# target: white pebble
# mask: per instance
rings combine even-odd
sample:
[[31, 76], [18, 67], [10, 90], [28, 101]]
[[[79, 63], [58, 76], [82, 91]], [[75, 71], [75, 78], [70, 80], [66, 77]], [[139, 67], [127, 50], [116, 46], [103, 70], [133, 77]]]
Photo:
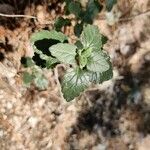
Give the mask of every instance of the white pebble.
[[36, 125], [38, 121], [39, 120], [35, 117], [30, 117], [28, 121], [31, 127], [34, 128]]
[[0, 138], [2, 138], [4, 134], [4, 131], [2, 130], [0, 130]]
[[45, 102], [45, 98], [41, 98], [38, 103], [41, 108], [43, 106]]
[[9, 109], [12, 109], [13, 106], [12, 103], [8, 102], [6, 106], [8, 110]]

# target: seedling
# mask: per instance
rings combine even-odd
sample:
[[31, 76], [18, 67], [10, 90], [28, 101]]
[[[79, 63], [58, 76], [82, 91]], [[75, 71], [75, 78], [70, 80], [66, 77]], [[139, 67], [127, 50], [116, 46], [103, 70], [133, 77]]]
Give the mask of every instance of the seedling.
[[[81, 92], [82, 92], [92, 83], [98, 84], [102, 82], [111, 79], [113, 74], [112, 71], [112, 66], [110, 61], [110, 57], [107, 55], [106, 51], [103, 50], [103, 46], [105, 42], [106, 42], [104, 37], [99, 31], [98, 27], [93, 25], [89, 25], [85, 26], [80, 37], [75, 44], [65, 43], [66, 42], [68, 38], [62, 33], [54, 30], [51, 31], [43, 30], [32, 35], [31, 40], [32, 43], [35, 51], [35, 54], [38, 54], [40, 59], [45, 61], [45, 67], [48, 69], [52, 69], [58, 64], [65, 64], [71, 67], [66, 71], [66, 72], [62, 80], [61, 85], [63, 95], [66, 100], [66, 101], [70, 101], [74, 99], [75, 97], [79, 96]], [[50, 53], [48, 53], [39, 49], [38, 48], [35, 43], [38, 41], [43, 40], [43, 39], [56, 40], [58, 43], [51, 46], [46, 50]], [[31, 77], [26, 81], [32, 81], [32, 77]], [[44, 82], [44, 85], [46, 85], [46, 82]]]

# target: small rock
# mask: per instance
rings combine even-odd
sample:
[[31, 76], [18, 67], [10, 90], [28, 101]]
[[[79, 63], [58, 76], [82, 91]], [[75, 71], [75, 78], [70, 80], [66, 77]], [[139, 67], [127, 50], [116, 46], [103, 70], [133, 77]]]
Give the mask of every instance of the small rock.
[[107, 146], [103, 144], [99, 144], [93, 148], [95, 149], [93, 150], [106, 150], [107, 148]]
[[8, 102], [6, 106], [8, 110], [9, 109], [12, 109], [13, 106], [12, 103]]
[[28, 121], [31, 127], [34, 128], [38, 122], [38, 118], [34, 117], [30, 117]]
[[2, 130], [0, 130], [0, 138], [2, 138], [4, 134], [4, 131]]

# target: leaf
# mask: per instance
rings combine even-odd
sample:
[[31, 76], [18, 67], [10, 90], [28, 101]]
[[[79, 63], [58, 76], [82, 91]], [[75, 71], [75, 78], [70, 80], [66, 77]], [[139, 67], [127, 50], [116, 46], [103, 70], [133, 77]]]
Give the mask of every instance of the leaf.
[[37, 63], [39, 60], [40, 58], [41, 60], [40, 59], [41, 66], [43, 62], [46, 62], [42, 65], [46, 66], [47, 69], [53, 68], [55, 64], [59, 63], [59, 60], [51, 56], [47, 56], [47, 55], [42, 53], [42, 51], [38, 50], [35, 46], [34, 49], [36, 53], [37, 54], [34, 54], [39, 56], [39, 58], [38, 60], [33, 60]]
[[99, 72], [93, 72], [89, 71], [90, 82], [93, 83], [97, 84], [101, 83], [101, 79], [100, 74]]
[[108, 39], [106, 36], [102, 35], [102, 43], [103, 45], [107, 43]]
[[33, 75], [27, 72], [24, 72], [23, 75], [23, 81], [25, 85], [30, 86], [31, 83], [34, 77]]
[[54, 24], [56, 31], [60, 31], [62, 27], [70, 24], [70, 20], [69, 19], [65, 19], [62, 17], [58, 17], [55, 22]]
[[81, 51], [81, 55], [82, 55], [88, 58], [89, 57], [91, 56], [92, 52], [92, 48], [90, 47], [86, 49], [83, 49], [82, 53]]
[[52, 56], [56, 57], [59, 61], [64, 63], [67, 64], [67, 63], [70, 64], [75, 64], [76, 62], [75, 58], [76, 54], [76, 49], [78, 48], [74, 45], [65, 43], [59, 43], [57, 44], [52, 46], [48, 49], [51, 51]]
[[90, 80], [90, 82], [97, 84], [99, 84], [112, 78], [113, 77], [113, 73], [111, 63], [110, 66], [108, 70], [104, 72], [100, 73], [101, 72], [89, 72]]
[[87, 4], [86, 11], [85, 10], [85, 15], [83, 16], [83, 20], [84, 22], [92, 24], [93, 22], [93, 20], [98, 13], [99, 13], [102, 8], [102, 7], [98, 1], [96, 0], [89, 0]]
[[50, 57], [46, 60], [46, 68], [50, 69], [48, 68], [54, 68], [55, 65], [59, 63], [59, 62], [56, 58]]
[[108, 80], [112, 78], [113, 76], [113, 72], [111, 63], [108, 65], [110, 65], [109, 69], [107, 71], [100, 73], [100, 78], [101, 82], [107, 81]]
[[87, 69], [90, 71], [94, 72], [98, 72], [102, 73], [106, 71], [110, 68], [109, 63], [105, 55], [100, 51], [99, 52], [93, 51], [91, 57], [90, 57], [88, 62], [87, 65]]
[[34, 82], [37, 87], [42, 90], [46, 89], [48, 86], [48, 81], [42, 74], [38, 74], [36, 77], [35, 79], [34, 77]]
[[64, 0], [65, 4], [64, 11], [65, 11], [65, 15], [69, 15], [70, 14], [69, 9], [70, 8], [68, 8], [71, 1], [72, 0]]
[[69, 12], [73, 14], [78, 18], [79, 17], [82, 10], [81, 8], [81, 4], [80, 3], [76, 1], [73, 1], [69, 3], [68, 8]]
[[42, 30], [36, 33], [33, 33], [31, 37], [31, 42], [33, 43], [39, 40], [47, 39], [51, 39], [58, 40], [61, 42], [65, 42], [63, 41], [67, 40], [67, 36], [60, 32], [58, 32], [54, 30], [49, 31], [47, 30]]
[[81, 35], [83, 28], [83, 23], [79, 23], [81, 24], [77, 23], [74, 28], [74, 32], [77, 37], [79, 37]]
[[88, 61], [87, 57], [84, 56], [84, 55], [80, 55], [82, 56], [79, 56], [79, 65], [82, 70], [86, 65]]
[[83, 45], [82, 45], [81, 41], [77, 40], [75, 44], [76, 45], [78, 49], [83, 49]]
[[118, 0], [106, 0], [106, 7], [107, 11], [111, 11], [115, 3], [116, 5], [117, 1]]
[[101, 33], [100, 35], [99, 30], [97, 26], [91, 25], [87, 25], [83, 30], [83, 31], [81, 35], [81, 41], [85, 49], [89, 48], [89, 47], [94, 50], [100, 50], [102, 46], [102, 40], [101, 40], [102, 38]]
[[65, 101], [70, 101], [74, 99], [75, 97], [79, 96], [81, 92], [82, 92], [87, 88], [90, 83], [89, 82], [89, 78], [88, 74], [84, 71], [79, 69], [79, 68], [75, 69], [69, 69], [65, 75], [62, 82], [62, 90], [64, 97], [67, 100]]
[[86, 66], [88, 61], [88, 56], [89, 58], [92, 52], [92, 50], [93, 49], [89, 48], [87, 49], [78, 50], [79, 58], [79, 65], [82, 70], [85, 66]]

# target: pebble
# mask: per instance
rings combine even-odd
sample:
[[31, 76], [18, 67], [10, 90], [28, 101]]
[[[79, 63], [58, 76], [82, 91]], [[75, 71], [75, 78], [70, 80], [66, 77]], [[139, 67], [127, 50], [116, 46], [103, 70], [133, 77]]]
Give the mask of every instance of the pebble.
[[6, 106], [8, 110], [9, 109], [12, 109], [13, 105], [12, 103], [8, 102]]
[[2, 138], [4, 134], [4, 131], [2, 130], [0, 130], [0, 138]]
[[69, 111], [74, 111], [75, 113], [76, 109], [74, 105], [70, 105], [67, 109]]
[[95, 148], [94, 146], [94, 150], [106, 150], [107, 148], [107, 146], [103, 144], [98, 144]]
[[45, 98], [41, 98], [38, 103], [38, 104], [41, 108], [44, 104], [46, 99]]
[[131, 47], [132, 46], [128, 45], [121, 44], [120, 49], [121, 54], [125, 56], [129, 54], [130, 53]]
[[34, 128], [38, 122], [38, 118], [36, 117], [30, 117], [28, 121], [31, 127]]

